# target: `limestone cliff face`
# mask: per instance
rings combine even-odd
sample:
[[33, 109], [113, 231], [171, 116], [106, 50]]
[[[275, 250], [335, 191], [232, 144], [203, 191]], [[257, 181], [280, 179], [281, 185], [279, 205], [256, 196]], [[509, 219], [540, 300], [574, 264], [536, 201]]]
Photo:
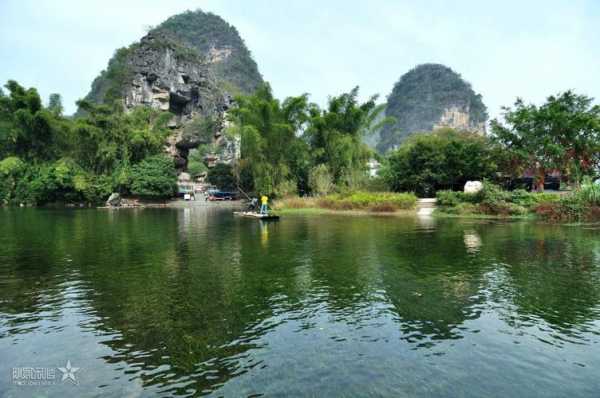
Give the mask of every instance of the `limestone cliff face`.
[[485, 134], [485, 122], [477, 121], [472, 119], [470, 111], [470, 105], [464, 106], [452, 106], [444, 110], [438, 122], [434, 124], [433, 129], [437, 129], [447, 127], [458, 130], [476, 132], [480, 134]]
[[[168, 142], [167, 151], [175, 160], [178, 168], [185, 169], [188, 150], [202, 144], [214, 143], [220, 150], [219, 161], [228, 162], [234, 161], [236, 152], [235, 141], [224, 139], [222, 134], [226, 112], [232, 104], [231, 96], [218, 87], [216, 80], [209, 70], [209, 61], [183, 47], [165, 33], [150, 33], [142, 39], [131, 54], [127, 62], [129, 77], [124, 83], [122, 88], [123, 102], [126, 109], [131, 109], [138, 106], [147, 106], [158, 110], [169, 111], [173, 116], [169, 125], [174, 131]], [[208, 117], [215, 121], [212, 137], [184, 133], [184, 127], [194, 120]]]
[[145, 106], [171, 113], [172, 117], [169, 126], [173, 131], [165, 150], [173, 157], [178, 168], [185, 171], [189, 150], [203, 144], [212, 144], [215, 153], [208, 154], [207, 163], [232, 162], [239, 154], [239, 141], [225, 135], [226, 112], [233, 104], [233, 94], [250, 93], [262, 82], [262, 78], [244, 43], [236, 29], [214, 14], [195, 11], [173, 16], [151, 31], [139, 41], [126, 48], [119, 49], [110, 61], [107, 68], [92, 82], [92, 89], [85, 99], [97, 103], [111, 103], [117, 101], [129, 110], [139, 106]]

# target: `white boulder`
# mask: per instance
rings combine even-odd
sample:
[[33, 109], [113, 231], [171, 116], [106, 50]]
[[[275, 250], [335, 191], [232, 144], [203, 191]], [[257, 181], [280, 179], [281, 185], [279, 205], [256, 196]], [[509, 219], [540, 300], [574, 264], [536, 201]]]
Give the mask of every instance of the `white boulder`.
[[117, 207], [121, 206], [121, 198], [119, 194], [117, 193], [112, 193], [109, 197], [106, 202], [106, 206], [111, 207]]
[[473, 194], [477, 193], [483, 189], [483, 183], [480, 181], [467, 181], [467, 182], [464, 187], [464, 193]]

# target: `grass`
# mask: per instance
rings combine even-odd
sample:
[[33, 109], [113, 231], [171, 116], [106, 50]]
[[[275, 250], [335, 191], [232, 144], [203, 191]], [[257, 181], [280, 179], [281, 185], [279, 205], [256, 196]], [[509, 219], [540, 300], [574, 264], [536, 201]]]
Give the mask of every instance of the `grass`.
[[277, 200], [274, 206], [275, 210], [286, 211], [303, 209], [305, 214], [309, 208], [313, 214], [316, 210], [333, 212], [348, 211], [359, 213], [394, 213], [400, 211], [414, 210], [417, 200], [415, 194], [405, 193], [377, 192], [378, 193], [364, 192], [351, 192], [342, 194], [334, 194], [318, 197], [290, 197]]

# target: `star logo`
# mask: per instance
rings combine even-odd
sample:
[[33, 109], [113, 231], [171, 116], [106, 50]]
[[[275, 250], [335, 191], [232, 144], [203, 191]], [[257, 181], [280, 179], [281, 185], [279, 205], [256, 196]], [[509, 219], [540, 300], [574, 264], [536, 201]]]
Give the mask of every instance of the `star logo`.
[[65, 367], [58, 367], [58, 370], [62, 372], [63, 373], [62, 378], [63, 383], [64, 381], [68, 380], [74, 384], [79, 384], [74, 373], [81, 369], [80, 368], [74, 367], [73, 368], [71, 364], [69, 359]]

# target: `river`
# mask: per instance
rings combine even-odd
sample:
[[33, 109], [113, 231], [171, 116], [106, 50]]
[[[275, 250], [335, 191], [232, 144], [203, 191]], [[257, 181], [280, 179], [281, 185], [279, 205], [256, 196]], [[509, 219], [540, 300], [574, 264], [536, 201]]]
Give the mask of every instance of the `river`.
[[[0, 397], [77, 397], [84, 396], [135, 397], [207, 395], [211, 396], [436, 397], [597, 397], [600, 393], [600, 230], [592, 227], [552, 226], [526, 222], [334, 215], [290, 215], [273, 224], [233, 217], [230, 210], [214, 206], [180, 209], [76, 210], [0, 209]], [[42, 369], [41, 377], [26, 377], [30, 369]]]

